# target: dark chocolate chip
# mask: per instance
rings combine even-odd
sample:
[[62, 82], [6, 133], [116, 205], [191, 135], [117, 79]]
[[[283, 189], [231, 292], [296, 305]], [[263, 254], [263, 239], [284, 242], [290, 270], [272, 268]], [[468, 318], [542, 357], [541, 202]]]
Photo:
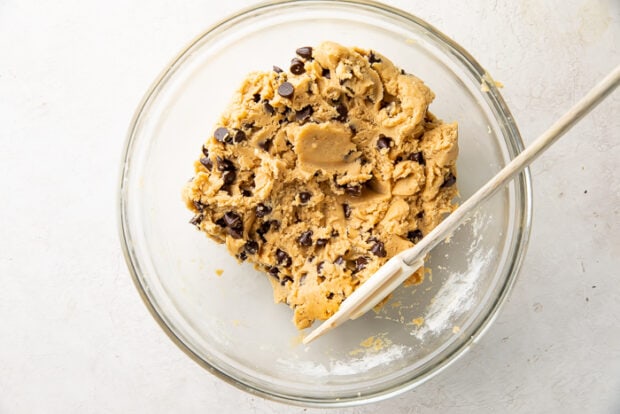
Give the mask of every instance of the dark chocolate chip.
[[295, 117], [296, 121], [300, 122], [305, 121], [310, 118], [314, 111], [311, 105], [307, 105], [307, 106], [298, 111], [296, 111]]
[[424, 210], [420, 211], [416, 216], [416, 218], [420, 219], [424, 217], [425, 213], [424, 214]]
[[289, 99], [293, 97], [295, 90], [293, 85], [289, 82], [284, 82], [279, 86], [277, 91], [279, 95], [285, 98]]
[[272, 212], [272, 208], [262, 203], [260, 203], [256, 206], [255, 211], [256, 217], [261, 218], [271, 213]]
[[305, 59], [309, 59], [312, 58], [312, 47], [301, 47], [296, 50], [296, 54]]
[[413, 243], [415, 244], [416, 243], [423, 238], [423, 234], [421, 230], [419, 229], [415, 229], [417, 230], [409, 231], [407, 234], [407, 239]]
[[334, 264], [339, 265], [345, 264], [343, 263], [345, 262], [343, 256], [339, 256], [335, 259]]
[[297, 242], [302, 246], [308, 247], [312, 245], [312, 238], [313, 232], [310, 230], [304, 232], [298, 237]]
[[456, 182], [456, 177], [452, 172], [448, 172], [450, 173], [445, 178], [443, 183], [441, 186], [441, 188], [447, 188], [453, 186]]
[[235, 171], [236, 169], [234, 165], [230, 160], [226, 159], [222, 159], [222, 158], [218, 156], [217, 159], [217, 169], [220, 171]]
[[356, 273], [364, 269], [367, 265], [369, 261], [369, 258], [365, 256], [359, 256], [355, 261], [355, 267], [352, 273]]
[[271, 106], [269, 102], [265, 100], [263, 104], [264, 111], [270, 115], [272, 115], [275, 113], [275, 109]]
[[222, 178], [224, 185], [228, 185], [233, 184], [236, 178], [236, 172], [234, 171], [224, 171], [222, 174]]
[[340, 122], [346, 122], [348, 114], [348, 110], [346, 106], [342, 103], [337, 103], [339, 104], [335, 108], [338, 114], [334, 119]]
[[202, 153], [203, 153], [205, 157], [209, 157], [209, 152], [207, 148], [203, 145], [202, 148]]
[[378, 257], [386, 257], [387, 253], [384, 247], [384, 243], [379, 241], [378, 241], [371, 247], [370, 252], [373, 254]]
[[345, 218], [349, 218], [351, 214], [351, 207], [346, 203], [344, 203], [342, 204], [344, 215]]
[[221, 227], [226, 227], [226, 224], [223, 218], [220, 218], [215, 221], [215, 224]]
[[381, 59], [376, 57], [373, 51], [370, 51], [370, 53], [368, 59], [369, 63], [371, 64], [375, 63], [379, 63], [382, 61]]
[[244, 246], [244, 251], [252, 255], [256, 254], [258, 252], [259, 246], [257, 242], [253, 240], [249, 240]]
[[284, 267], [288, 267], [292, 265], [292, 260], [290, 256], [284, 251], [280, 249], [276, 249], [276, 258], [277, 262], [279, 265], [283, 265]]
[[229, 133], [228, 129], [223, 127], [220, 127], [215, 130], [214, 135], [215, 139], [220, 142], [228, 142], [229, 138]]
[[245, 197], [251, 197], [253, 195], [251, 191], [247, 189], [241, 189], [241, 194]]
[[210, 171], [212, 170], [213, 164], [211, 160], [209, 158], [205, 157], [200, 159], [200, 163], [206, 168]]
[[311, 198], [312, 194], [308, 192], [300, 192], [299, 195], [300, 202], [304, 204], [308, 202]]
[[414, 161], [420, 164], [421, 165], [426, 165], [426, 162], [424, 156], [422, 152], [417, 152], [409, 155], [408, 160]]
[[242, 229], [243, 227], [243, 222], [241, 218], [237, 213], [230, 211], [224, 214], [223, 218], [225, 223], [227, 227], [234, 229]]
[[317, 269], [317, 273], [319, 274], [321, 273], [324, 266], [325, 261], [322, 261], [318, 263], [316, 269]]
[[322, 69], [322, 77], [326, 78], [327, 79], [331, 79], [331, 74], [329, 69]]
[[275, 65], [273, 65], [273, 71], [277, 73], [281, 73], [284, 71], [281, 68]]
[[378, 150], [387, 149], [385, 148], [389, 149], [391, 147], [392, 143], [392, 139], [382, 134], [381, 133], [377, 141], [376, 146]]
[[239, 129], [236, 129], [233, 136], [233, 142], [235, 143], [239, 143], [245, 140], [246, 140], [246, 136], [245, 132]]
[[362, 186], [359, 184], [347, 184], [345, 188], [345, 193], [346, 193], [354, 197], [360, 197], [362, 194]]
[[243, 234], [243, 229], [228, 228], [228, 234], [232, 237], [236, 239], [238, 239], [242, 238]]
[[199, 226], [203, 219], [204, 218], [202, 214], [197, 214], [188, 222], [191, 224], [197, 226]]
[[279, 269], [276, 267], [269, 267], [268, 269], [268, 273], [276, 278], [279, 273]]
[[290, 276], [286, 276], [281, 280], [280, 284], [283, 286], [288, 282], [293, 282], [293, 280]]
[[261, 95], [258, 93], [257, 93], [253, 95], [253, 100], [256, 104], [257, 103], [261, 100]]
[[239, 260], [244, 261], [247, 259], [247, 253], [245, 251], [241, 251], [243, 252], [240, 252], [238, 256]]
[[328, 239], [324, 238], [319, 238], [318, 240], [317, 238], [316, 245], [318, 247], [323, 247], [328, 243]]
[[330, 300], [334, 297], [334, 293], [332, 292], [331, 292], [325, 297], [329, 300]]
[[400, 69], [400, 73], [403, 75], [407, 74], [406, 73], [404, 69]]
[[205, 209], [206, 206], [199, 201], [193, 200], [192, 202], [195, 208], [201, 212]]
[[269, 151], [272, 146], [273, 141], [271, 140], [273, 139], [268, 139], [264, 141], [258, 143], [258, 146], [265, 151]]
[[331, 235], [331, 237], [337, 237], [339, 236], [339, 232], [336, 230], [332, 230]]
[[296, 75], [300, 75], [304, 73], [305, 71], [304, 62], [301, 60], [297, 58], [293, 58], [291, 61], [290, 71], [294, 74]]

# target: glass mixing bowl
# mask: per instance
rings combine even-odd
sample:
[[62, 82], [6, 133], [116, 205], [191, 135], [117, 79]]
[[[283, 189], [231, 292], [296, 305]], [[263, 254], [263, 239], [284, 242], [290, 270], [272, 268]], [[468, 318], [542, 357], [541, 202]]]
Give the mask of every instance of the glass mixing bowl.
[[291, 1], [264, 3], [230, 17], [198, 37], [167, 67], [140, 104], [130, 129], [124, 155], [120, 188], [120, 234], [128, 266], [143, 300], [168, 336], [187, 354], [212, 373], [246, 391], [289, 403], [318, 406], [340, 406], [380, 400], [415, 387], [448, 365], [478, 339], [493, 318], [514, 281], [527, 244], [531, 215], [531, 183], [527, 170], [485, 204], [445, 243], [433, 250], [428, 266], [433, 271], [420, 286], [399, 288], [383, 308], [348, 323], [307, 346], [301, 345], [301, 336], [291, 322], [292, 312], [286, 305], [273, 303], [269, 279], [246, 264], [238, 264], [226, 251], [187, 223], [191, 216], [180, 199], [181, 188], [193, 174], [193, 162], [235, 89], [250, 70], [269, 70], [274, 64], [285, 68], [296, 48], [329, 40], [379, 51], [399, 66], [423, 79], [437, 95], [430, 109], [443, 120], [460, 122], [459, 184], [462, 199], [467, 198], [523, 148], [518, 130], [503, 99], [482, 67], [469, 54], [432, 26], [409, 14], [371, 1]]

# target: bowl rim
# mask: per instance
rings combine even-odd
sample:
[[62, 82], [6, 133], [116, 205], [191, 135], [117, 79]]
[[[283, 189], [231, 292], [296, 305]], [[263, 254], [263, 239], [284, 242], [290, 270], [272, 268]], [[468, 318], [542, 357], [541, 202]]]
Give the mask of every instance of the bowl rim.
[[[382, 401], [413, 389], [444, 370], [468, 351], [472, 344], [479, 340], [497, 317], [513, 286], [524, 259], [531, 231], [533, 202], [532, 178], [528, 166], [514, 179], [517, 184], [517, 192], [521, 197], [521, 213], [517, 220], [520, 229], [515, 238], [513, 254], [506, 271], [507, 275], [495, 300], [491, 303], [488, 311], [469, 338], [420, 374], [392, 387], [356, 397], [324, 398], [294, 396], [262, 389], [238, 379], [206, 361], [193, 351], [172, 329], [147, 294], [147, 289], [142, 283], [131, 243], [132, 238], [127, 224], [127, 174], [134, 143], [134, 136], [143, 112], [167, 76], [173, 72], [178, 62], [204, 37], [216, 31], [227, 24], [257, 11], [295, 4], [320, 6], [335, 4], [355, 7], [360, 6], [400, 17], [427, 30], [429, 34], [449, 49], [452, 53], [474, 77], [483, 81], [489, 74], [463, 47], [423, 19], [395, 7], [372, 0], [267, 0], [242, 9], [214, 23], [192, 39], [168, 64], [151, 84], [133, 114], [124, 145], [118, 181], [118, 189], [116, 203], [118, 233], [123, 254], [134, 285], [152, 317], [173, 343], [195, 362], [220, 379], [246, 392], [275, 401], [306, 407], [346, 407]], [[485, 82], [489, 89], [484, 97], [495, 116], [501, 120], [500, 127], [510, 139], [505, 141], [512, 158], [524, 149], [523, 141], [510, 111], [494, 82]]]

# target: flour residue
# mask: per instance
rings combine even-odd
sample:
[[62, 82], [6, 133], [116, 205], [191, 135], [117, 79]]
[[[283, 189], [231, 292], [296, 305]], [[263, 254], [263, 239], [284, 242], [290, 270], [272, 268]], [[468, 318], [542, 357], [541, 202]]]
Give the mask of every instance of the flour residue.
[[376, 351], [373, 346], [354, 353], [353, 358], [335, 359], [330, 360], [328, 364], [317, 363], [309, 360], [299, 360], [295, 361], [282, 359], [278, 359], [277, 363], [292, 372], [296, 372], [301, 375], [310, 376], [316, 378], [334, 376], [343, 376], [360, 374], [382, 365], [386, 365], [401, 358], [411, 352], [411, 348], [403, 345], [387, 344], [387, 339], [382, 337], [383, 345], [380, 350]]
[[482, 232], [492, 217], [486, 217], [476, 214], [471, 220], [472, 236], [473, 240], [467, 250], [468, 264], [467, 269], [462, 272], [454, 272], [448, 276], [449, 282], [444, 284], [439, 290], [433, 299], [424, 317], [424, 323], [418, 328], [410, 333], [422, 341], [426, 335], [440, 333], [450, 329], [454, 322], [455, 317], [469, 310], [475, 304], [475, 293], [480, 274], [490, 262], [496, 252], [494, 248], [483, 253], [479, 247], [482, 237]]

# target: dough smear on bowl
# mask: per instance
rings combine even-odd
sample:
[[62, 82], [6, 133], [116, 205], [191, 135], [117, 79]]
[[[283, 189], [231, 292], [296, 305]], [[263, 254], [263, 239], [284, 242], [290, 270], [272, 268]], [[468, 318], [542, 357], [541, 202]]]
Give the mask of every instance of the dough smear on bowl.
[[[325, 42], [316, 47], [300, 47], [287, 72], [275, 66], [273, 71], [252, 73], [245, 80], [204, 145], [195, 166], [195, 176], [183, 189], [183, 199], [194, 214], [191, 223], [218, 243], [225, 243], [231, 254], [241, 261], [247, 260], [266, 273], [273, 286], [275, 302], [286, 302], [294, 311], [294, 323], [299, 329], [309, 327], [316, 319], [325, 320], [337, 310], [341, 302], [393, 255], [417, 242], [456, 207], [452, 200], [457, 194], [455, 161], [458, 153], [457, 123], [443, 123], [427, 110], [435, 95], [420, 79], [399, 69], [377, 52]], [[418, 284], [424, 276], [421, 268], [409, 280]]]

